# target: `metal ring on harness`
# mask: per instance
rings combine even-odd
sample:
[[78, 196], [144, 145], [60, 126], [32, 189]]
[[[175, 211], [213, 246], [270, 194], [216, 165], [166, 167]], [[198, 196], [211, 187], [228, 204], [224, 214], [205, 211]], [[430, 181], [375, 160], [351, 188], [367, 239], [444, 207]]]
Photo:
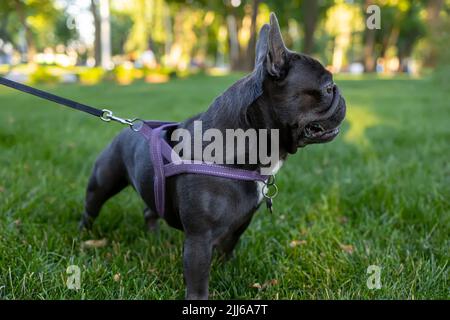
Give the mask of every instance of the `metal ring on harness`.
[[137, 118], [129, 120], [131, 122], [130, 127], [133, 131], [138, 132], [141, 130], [144, 124], [144, 121], [140, 119]]
[[278, 188], [276, 184], [275, 183], [275, 176], [273, 175], [271, 175], [265, 183], [262, 189], [262, 193], [264, 197], [268, 199], [272, 199], [276, 197], [278, 193]]

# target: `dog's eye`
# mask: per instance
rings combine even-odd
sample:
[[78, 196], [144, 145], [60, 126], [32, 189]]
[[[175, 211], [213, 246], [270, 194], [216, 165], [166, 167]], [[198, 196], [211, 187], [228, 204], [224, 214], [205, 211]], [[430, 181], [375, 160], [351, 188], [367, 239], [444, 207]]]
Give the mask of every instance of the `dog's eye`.
[[335, 85], [336, 84], [332, 83], [328, 85], [327, 85], [325, 89], [327, 94], [330, 95], [334, 92]]

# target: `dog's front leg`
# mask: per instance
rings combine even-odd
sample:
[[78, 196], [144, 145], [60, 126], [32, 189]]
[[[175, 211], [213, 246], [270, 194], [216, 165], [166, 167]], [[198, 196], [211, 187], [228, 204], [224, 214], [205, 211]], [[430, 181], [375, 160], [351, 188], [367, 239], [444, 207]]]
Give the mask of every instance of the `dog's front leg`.
[[187, 234], [184, 244], [183, 260], [184, 264], [184, 276], [187, 288], [186, 289], [186, 299], [193, 300], [204, 300], [208, 299], [208, 288], [209, 276], [213, 246], [212, 243], [211, 236], [207, 234], [199, 234], [193, 235]]

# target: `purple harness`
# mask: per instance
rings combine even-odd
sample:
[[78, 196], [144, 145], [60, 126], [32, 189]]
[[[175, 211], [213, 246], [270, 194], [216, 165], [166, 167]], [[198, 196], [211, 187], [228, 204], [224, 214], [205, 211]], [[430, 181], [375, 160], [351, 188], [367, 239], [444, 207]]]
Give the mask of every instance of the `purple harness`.
[[203, 162], [195, 162], [187, 160], [183, 160], [175, 153], [167, 142], [162, 136], [161, 132], [165, 129], [176, 126], [180, 123], [172, 122], [144, 121], [142, 126], [139, 131], [149, 143], [149, 149], [150, 155], [154, 168], [154, 184], [155, 204], [157, 212], [161, 217], [164, 217], [165, 199], [165, 183], [166, 177], [168, 177], [184, 173], [189, 173], [209, 175], [238, 180], [266, 182], [270, 176], [262, 175], [259, 172], [233, 168], [215, 164], [211, 164]]

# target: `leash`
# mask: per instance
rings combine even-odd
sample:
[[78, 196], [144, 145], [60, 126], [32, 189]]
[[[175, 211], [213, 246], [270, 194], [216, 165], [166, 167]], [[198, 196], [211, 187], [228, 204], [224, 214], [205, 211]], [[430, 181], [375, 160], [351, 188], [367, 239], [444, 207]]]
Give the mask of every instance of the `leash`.
[[84, 112], [100, 118], [102, 120], [106, 122], [115, 121], [128, 126], [134, 131], [138, 131], [139, 127], [135, 125], [137, 121], [142, 121], [139, 119], [125, 119], [115, 116], [111, 110], [105, 109], [98, 109], [75, 101], [55, 95], [51, 93], [28, 86], [24, 84], [7, 79], [3, 77], [0, 77], [0, 84], [16, 90], [36, 96], [40, 98], [54, 102], [58, 104]]

